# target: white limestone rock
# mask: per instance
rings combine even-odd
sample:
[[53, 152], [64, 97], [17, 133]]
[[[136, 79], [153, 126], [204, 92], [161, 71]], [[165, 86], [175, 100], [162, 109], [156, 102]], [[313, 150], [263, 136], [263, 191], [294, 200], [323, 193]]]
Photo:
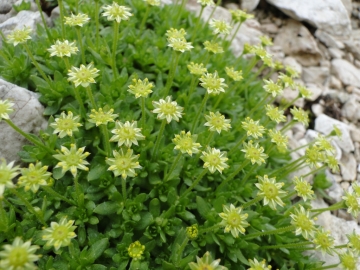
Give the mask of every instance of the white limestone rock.
[[352, 64], [346, 60], [342, 59], [335, 59], [330, 63], [332, 64], [331, 69], [331, 73], [337, 77], [344, 85], [351, 85], [356, 87], [360, 87], [360, 69], [357, 68]]
[[342, 138], [340, 139], [334, 136], [334, 140], [337, 144], [344, 152], [345, 153], [349, 153], [354, 151], [355, 149], [354, 145], [351, 139], [349, 130], [348, 126], [344, 123], [330, 117], [324, 114], [320, 114], [315, 120], [315, 130], [322, 133], [326, 135], [330, 134], [333, 130], [335, 125], [341, 130], [342, 134]]
[[303, 21], [307, 22], [317, 28], [336, 36], [342, 36], [351, 34], [351, 24], [349, 16], [346, 9], [341, 1], [342, 0], [323, 0], [319, 1], [309, 0], [268, 0], [266, 1], [275, 6], [292, 18], [296, 20]]
[[356, 97], [354, 95], [350, 95], [353, 97], [350, 97], [348, 101], [344, 104], [341, 111], [343, 116], [347, 118], [349, 120], [354, 122], [360, 119], [360, 114], [359, 112], [360, 104]]
[[339, 49], [344, 49], [345, 47], [345, 45], [334, 37], [328, 33], [322, 30], [318, 29], [315, 33], [315, 37], [317, 38], [325, 45], [329, 48], [331, 47]]
[[302, 78], [305, 83], [311, 83], [316, 84], [323, 85], [328, 78], [330, 74], [330, 71], [328, 67], [315, 67], [311, 66], [313, 67], [307, 67], [303, 68]]
[[318, 65], [322, 57], [319, 49], [315, 40], [309, 30], [300, 23], [294, 20], [290, 19], [286, 21], [286, 23], [280, 30], [274, 40], [274, 44], [281, 47], [284, 53], [295, 58], [301, 65], [306, 66], [314, 66]]
[[352, 153], [348, 153], [350, 154], [342, 155], [340, 162], [340, 166], [342, 178], [345, 181], [352, 181], [356, 180], [357, 170], [357, 163], [355, 157]]
[[[23, 26], [29, 27], [32, 29], [36, 29], [36, 25], [43, 22], [41, 22], [41, 16], [39, 11], [36, 12], [23, 10], [19, 12], [16, 16], [10, 18], [0, 24], [0, 29], [3, 33], [6, 36], [16, 29], [22, 29], [25, 27]], [[48, 18], [46, 14], [44, 14], [44, 15], [48, 22], [49, 25], [51, 21]], [[1, 47], [1, 40], [0, 38], [0, 49]]]
[[241, 0], [241, 9], [248, 11], [246, 12], [250, 12], [254, 10], [255, 10], [255, 9], [258, 5], [260, 1], [261, 0]]
[[[14, 112], [10, 114], [10, 119], [25, 132], [30, 133], [38, 134], [40, 129], [44, 129], [47, 125], [47, 121], [43, 116], [44, 107], [40, 103], [38, 100], [38, 94], [0, 79], [0, 99], [8, 99], [15, 103], [14, 108]], [[15, 131], [2, 120], [0, 123], [0, 157], [4, 157], [8, 161], [19, 161], [20, 159], [17, 154], [22, 148], [23, 144], [32, 144]]]

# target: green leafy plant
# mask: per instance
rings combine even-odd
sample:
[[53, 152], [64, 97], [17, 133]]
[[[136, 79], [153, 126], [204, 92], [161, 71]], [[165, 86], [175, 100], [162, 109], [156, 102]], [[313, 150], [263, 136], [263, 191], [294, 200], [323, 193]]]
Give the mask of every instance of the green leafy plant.
[[[3, 160], [0, 166], [0, 240], [3, 244], [0, 265], [5, 269], [61, 269], [240, 269], [325, 269], [330, 267], [302, 251], [318, 249], [331, 254], [339, 253], [341, 265], [354, 270], [360, 246], [355, 243], [359, 236], [349, 236], [349, 246], [335, 247], [331, 235], [314, 224], [314, 218], [324, 211], [345, 208], [356, 217], [359, 211], [360, 188], [355, 185], [354, 190], [347, 193], [343, 201], [326, 209], [312, 209], [309, 203], [315, 196], [305, 177], [323, 170], [327, 165], [334, 171], [339, 170], [330, 141], [332, 136], [341, 135], [336, 127], [332, 133], [318, 138], [306, 146], [305, 155], [292, 161], [285, 132], [298, 122], [308, 125], [308, 113], [292, 105], [297, 99], [312, 94], [304, 86], [293, 83], [297, 73], [273, 61], [264, 46], [272, 45], [270, 40], [264, 36], [258, 46], [245, 45], [243, 53], [235, 58], [229, 47], [242, 23], [252, 16], [240, 10], [232, 10], [232, 21], [210, 20], [205, 24], [197, 17], [183, 9], [185, 3], [161, 6], [158, 0], [126, 1], [124, 6], [103, 0], [77, 2], [59, 0], [60, 17], [54, 28], [39, 25], [35, 35], [30, 36], [31, 30], [24, 27], [3, 38], [3, 48], [0, 52], [0, 74], [5, 79], [38, 92], [49, 120], [48, 128], [37, 136], [23, 132], [10, 120], [13, 104], [7, 100], [0, 101], [0, 118], [32, 142], [18, 154], [29, 165], [21, 169]], [[300, 95], [296, 99], [278, 106], [272, 104], [285, 87], [299, 88]], [[289, 175], [309, 165], [311, 173], [290, 179]], [[207, 5], [215, 5], [212, 1], [201, 0], [201, 14]], [[287, 123], [284, 111], [289, 108], [293, 119]], [[274, 72], [279, 72], [278, 80], [274, 82], [270, 78]]]

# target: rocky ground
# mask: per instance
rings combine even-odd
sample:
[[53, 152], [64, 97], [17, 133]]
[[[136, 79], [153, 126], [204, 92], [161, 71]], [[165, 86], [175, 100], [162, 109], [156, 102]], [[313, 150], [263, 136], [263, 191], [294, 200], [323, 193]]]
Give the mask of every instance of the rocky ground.
[[[314, 202], [314, 207], [322, 207], [340, 201], [345, 191], [356, 181], [360, 181], [360, 17], [360, 1], [350, 0], [324, 0], [320, 1], [308, 0], [240, 0], [239, 4], [225, 2], [223, 7], [218, 7], [213, 18], [230, 20], [231, 17], [227, 9], [242, 8], [255, 15], [254, 19], [244, 22], [231, 47], [236, 55], [240, 54], [245, 43], [258, 44], [260, 35], [269, 35], [275, 44], [268, 50], [276, 59], [292, 67], [300, 73], [302, 77], [298, 80], [314, 92], [311, 101], [298, 100], [296, 105], [311, 111], [311, 123], [307, 131], [302, 125], [297, 125], [287, 134], [290, 138], [290, 147], [294, 149], [313, 140], [317, 133], [328, 134], [336, 123], [343, 133], [343, 138], [334, 140], [333, 144], [337, 151], [337, 157], [340, 162], [341, 172], [337, 174], [326, 172], [328, 178], [333, 184], [326, 192], [331, 199], [319, 199]], [[18, 110], [13, 120], [27, 131], [36, 131], [47, 122], [40, 116], [44, 108], [38, 102], [35, 95], [24, 89], [0, 80], [0, 98], [11, 98], [18, 101]], [[6, 35], [16, 28], [22, 28], [24, 24], [34, 28], [36, 24], [41, 21], [35, 3], [31, 3], [31, 11], [23, 11], [16, 13], [11, 6], [22, 1], [2, 0], [0, 4], [0, 30]], [[334, 213], [327, 212], [319, 216], [319, 223], [332, 232], [337, 244], [347, 243], [345, 234], [355, 230], [360, 234], [359, 219], [355, 220], [345, 211], [338, 211]], [[24, 142], [20, 138], [9, 135], [11, 131], [5, 129], [5, 124], [0, 122], [0, 138], [2, 142], [0, 149], [0, 155], [9, 160], [13, 160], [17, 157], [14, 155]], [[286, 88], [284, 97], [290, 101], [297, 96], [297, 92]], [[199, 13], [199, 7], [195, 0], [190, 0], [187, 7], [189, 9]], [[50, 25], [53, 19], [59, 15], [56, 8], [47, 19]], [[328, 264], [337, 263], [337, 257], [325, 257]], [[211, 8], [206, 8], [202, 18], [206, 20], [211, 12]], [[302, 155], [304, 150], [300, 150], [293, 155]]]

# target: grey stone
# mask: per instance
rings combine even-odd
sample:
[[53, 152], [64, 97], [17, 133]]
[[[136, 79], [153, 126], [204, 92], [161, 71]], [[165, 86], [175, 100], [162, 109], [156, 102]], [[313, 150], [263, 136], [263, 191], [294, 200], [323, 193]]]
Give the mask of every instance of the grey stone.
[[345, 52], [337, 48], [329, 48], [328, 51], [331, 57], [331, 58], [336, 59], [338, 58], [341, 59], [344, 57], [345, 53]]
[[346, 60], [342, 59], [335, 59], [330, 63], [332, 63], [331, 72], [338, 78], [339, 78], [344, 85], [351, 85], [356, 87], [360, 87], [360, 70], [358, 69], [352, 64]]
[[[10, 119], [20, 128], [25, 132], [30, 133], [38, 134], [40, 129], [46, 128], [47, 124], [46, 119], [42, 116], [44, 108], [38, 100], [38, 95], [35, 93], [0, 79], [0, 99], [8, 99], [15, 103], [14, 108], [14, 112], [10, 115]], [[0, 145], [0, 157], [4, 157], [8, 161], [19, 161], [20, 159], [17, 154], [22, 148], [23, 144], [30, 144], [28, 141], [15, 131], [2, 120], [0, 123], [0, 141], [2, 142]]]
[[278, 33], [279, 29], [277, 25], [273, 23], [269, 23], [265, 24], [261, 24], [261, 31], [267, 33], [271, 34], [275, 34]]
[[321, 85], [323, 85], [328, 78], [330, 74], [330, 71], [328, 67], [305, 67], [303, 68], [302, 79], [303, 79], [305, 83], [313, 83]]
[[351, 17], [352, 7], [352, 0], [341, 0], [344, 6], [348, 13], [349, 17]]
[[0, 14], [5, 14], [9, 12], [12, 8], [12, 7], [16, 0], [1, 0], [0, 5]]
[[274, 44], [280, 46], [286, 55], [289, 55], [295, 58], [301, 65], [306, 66], [313, 66], [317, 65], [320, 61], [322, 57], [319, 49], [315, 40], [307, 28], [300, 23], [294, 20], [286, 20], [286, 25], [282, 27], [277, 35], [274, 40]]
[[312, 103], [311, 110], [316, 117], [323, 113], [324, 111], [324, 107], [320, 104], [315, 104], [317, 103], [313, 104]]
[[355, 40], [348, 40], [344, 42], [346, 50], [352, 53], [355, 58], [359, 60], [360, 60], [360, 42], [359, 40], [353, 41]]
[[340, 139], [334, 136], [334, 140], [337, 144], [345, 153], [349, 153], [354, 151], [355, 150], [354, 145], [352, 141], [350, 136], [349, 127], [344, 123], [330, 117], [324, 114], [320, 114], [315, 120], [315, 130], [322, 133], [326, 135], [330, 134], [333, 130], [335, 125], [341, 130], [342, 134], [342, 138]]
[[266, 0], [271, 4], [272, 4], [278, 8], [293, 19], [307, 22], [317, 28], [336, 36], [351, 35], [351, 24], [349, 16], [341, 0], [324, 0], [320, 1], [308, 0]]
[[312, 96], [307, 100], [314, 101], [320, 97], [322, 95], [323, 91], [324, 91], [322, 86], [320, 85], [313, 84], [308, 83], [307, 85], [306, 83], [306, 87], [312, 92]]
[[333, 89], [341, 90], [343, 88], [342, 85], [341, 81], [337, 78], [334, 76], [330, 76], [329, 83], [329, 87]]
[[340, 162], [340, 166], [342, 178], [345, 181], [352, 181], [356, 180], [357, 168], [356, 169], [357, 163], [355, 157], [353, 154], [349, 153], [350, 154], [342, 155]]
[[318, 29], [315, 33], [315, 37], [317, 38], [325, 45], [329, 48], [331, 47], [339, 49], [341, 49], [345, 48], [345, 45], [341, 42], [335, 39], [333, 36], [326, 32], [322, 30]]
[[253, 11], [258, 5], [260, 1], [261, 0], [241, 0], [241, 9], [245, 10], [249, 12]]
[[358, 102], [356, 97], [352, 95], [353, 96], [352, 98], [350, 97], [348, 101], [344, 104], [341, 111], [343, 116], [347, 118], [347, 119], [351, 121], [355, 121], [359, 120], [358, 116], [359, 117], [358, 113], [357, 113], [360, 107], [360, 103]]

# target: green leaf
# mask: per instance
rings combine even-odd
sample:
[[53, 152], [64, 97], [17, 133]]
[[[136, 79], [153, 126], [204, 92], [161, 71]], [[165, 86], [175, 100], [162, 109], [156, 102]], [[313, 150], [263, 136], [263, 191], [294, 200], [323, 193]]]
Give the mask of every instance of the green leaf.
[[138, 224], [136, 228], [138, 230], [142, 230], [149, 226], [149, 225], [154, 222], [152, 221], [154, 220], [152, 214], [148, 212], [145, 212], [141, 213], [141, 219], [138, 223]]
[[160, 201], [156, 198], [155, 198], [150, 201], [150, 203], [149, 208], [150, 212], [154, 218], [158, 217], [160, 214]]
[[106, 171], [107, 170], [105, 166], [101, 164], [99, 164], [92, 168], [91, 168], [88, 174], [87, 179], [90, 183], [90, 181], [98, 180]]
[[102, 215], [110, 215], [116, 212], [120, 206], [118, 202], [114, 202], [108, 201], [110, 202], [104, 202], [98, 205], [97, 206], [94, 210], [93, 212]]
[[93, 263], [97, 258], [99, 258], [108, 246], [109, 244], [109, 240], [108, 238], [104, 238], [95, 242], [90, 248], [87, 253], [87, 259]]
[[163, 262], [162, 264], [163, 270], [177, 270], [177, 268], [172, 264], [168, 262], [164, 261]]
[[207, 202], [201, 197], [197, 196], [196, 199], [197, 209], [200, 215], [204, 218], [206, 218], [210, 210], [210, 209]]
[[106, 266], [98, 264], [95, 264], [91, 266], [86, 268], [89, 270], [104, 270], [108, 269]]

